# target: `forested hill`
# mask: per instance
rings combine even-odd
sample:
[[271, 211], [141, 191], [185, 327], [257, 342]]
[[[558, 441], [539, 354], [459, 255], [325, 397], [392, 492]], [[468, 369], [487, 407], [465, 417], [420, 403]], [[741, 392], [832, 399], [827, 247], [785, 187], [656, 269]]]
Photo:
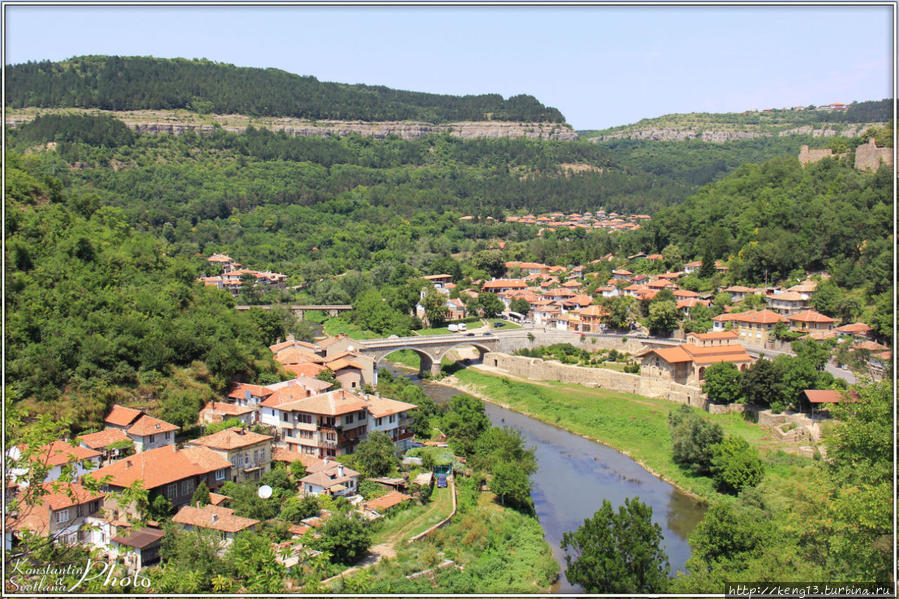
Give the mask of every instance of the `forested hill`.
[[455, 96], [396, 90], [381, 86], [322, 82], [311, 76], [300, 76], [276, 69], [245, 68], [206, 60], [166, 59], [147, 57], [83, 56], [59, 62], [32, 62], [6, 67], [6, 107], [75, 107], [111, 110], [166, 109], [187, 109], [195, 112], [344, 120], [384, 121], [416, 120], [435, 123], [456, 121], [485, 120], [563, 123], [565, 119], [559, 110], [545, 106], [532, 96], [519, 95], [504, 99], [498, 94]]
[[765, 137], [781, 137], [799, 134], [803, 135], [855, 137], [872, 124], [883, 124], [892, 118], [893, 103], [891, 98], [877, 101], [853, 102], [841, 110], [829, 110], [812, 107], [803, 108], [754, 110], [741, 113], [702, 113], [670, 114], [654, 118], [642, 119], [636, 123], [595, 131], [579, 131], [580, 136], [596, 141], [605, 141], [617, 139], [642, 139], [660, 141], [672, 141], [693, 139], [718, 142]]

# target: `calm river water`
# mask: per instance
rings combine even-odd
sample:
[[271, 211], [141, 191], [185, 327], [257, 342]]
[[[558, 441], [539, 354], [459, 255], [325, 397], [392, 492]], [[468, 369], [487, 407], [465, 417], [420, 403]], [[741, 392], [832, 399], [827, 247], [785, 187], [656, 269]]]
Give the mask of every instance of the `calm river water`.
[[[616, 510], [628, 497], [637, 497], [652, 508], [654, 520], [663, 528], [664, 550], [668, 556], [672, 573], [682, 569], [691, 552], [686, 539], [704, 515], [705, 507], [667, 483], [652, 475], [631, 459], [613, 449], [501, 407], [485, 403], [487, 415], [494, 425], [511, 427], [520, 430], [528, 445], [535, 448], [538, 468], [532, 478], [533, 488], [532, 495], [537, 515], [556, 559], [560, 563], [561, 579], [551, 590], [560, 593], [574, 593], [585, 592], [580, 586], [570, 584], [564, 577], [565, 561], [560, 546], [563, 533], [574, 530], [602, 506], [602, 499], [608, 499]], [[394, 374], [408, 377], [421, 386], [434, 401], [444, 402], [460, 391], [444, 385], [420, 381], [408, 371], [390, 367]]]

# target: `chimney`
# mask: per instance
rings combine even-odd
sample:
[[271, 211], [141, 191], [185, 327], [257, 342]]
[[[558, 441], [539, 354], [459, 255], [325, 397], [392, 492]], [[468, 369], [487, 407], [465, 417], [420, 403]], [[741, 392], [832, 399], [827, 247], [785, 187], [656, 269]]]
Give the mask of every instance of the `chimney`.
[[214, 513], [211, 516], [211, 521], [212, 523], [216, 523], [218, 520], [218, 515]]
[[325, 456], [323, 459], [324, 464], [327, 465], [329, 463], [329, 459], [328, 456]]
[[337, 471], [338, 477], [343, 478], [344, 476], [344, 469], [342, 464], [339, 464], [337, 468]]
[[127, 459], [125, 465], [126, 468], [129, 468], [133, 466], [133, 464], [131, 460], [129, 459]]

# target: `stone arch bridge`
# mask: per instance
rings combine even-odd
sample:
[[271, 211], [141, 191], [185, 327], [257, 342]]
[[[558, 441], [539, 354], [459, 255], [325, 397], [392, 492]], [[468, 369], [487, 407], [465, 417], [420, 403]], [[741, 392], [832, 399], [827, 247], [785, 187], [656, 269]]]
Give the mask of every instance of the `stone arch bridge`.
[[421, 357], [420, 374], [428, 372], [433, 376], [440, 375], [441, 360], [452, 349], [464, 346], [473, 346], [478, 352], [480, 359], [487, 352], [500, 350], [500, 337], [490, 333], [480, 333], [478, 334], [459, 334], [403, 337], [380, 339], [359, 340], [354, 343], [353, 350], [374, 360], [375, 364], [375, 372], [377, 372], [378, 363], [392, 352], [405, 349], [412, 350]]

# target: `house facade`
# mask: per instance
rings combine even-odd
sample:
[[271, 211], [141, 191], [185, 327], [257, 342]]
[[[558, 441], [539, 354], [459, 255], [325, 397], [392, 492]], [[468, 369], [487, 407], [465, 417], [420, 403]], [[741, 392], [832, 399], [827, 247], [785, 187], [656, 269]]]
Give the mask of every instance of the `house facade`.
[[188, 446], [194, 446], [205, 447], [231, 464], [230, 474], [232, 482], [241, 483], [258, 481], [264, 473], [271, 469], [272, 451], [272, 436], [259, 434], [240, 427], [233, 427], [190, 441]]

